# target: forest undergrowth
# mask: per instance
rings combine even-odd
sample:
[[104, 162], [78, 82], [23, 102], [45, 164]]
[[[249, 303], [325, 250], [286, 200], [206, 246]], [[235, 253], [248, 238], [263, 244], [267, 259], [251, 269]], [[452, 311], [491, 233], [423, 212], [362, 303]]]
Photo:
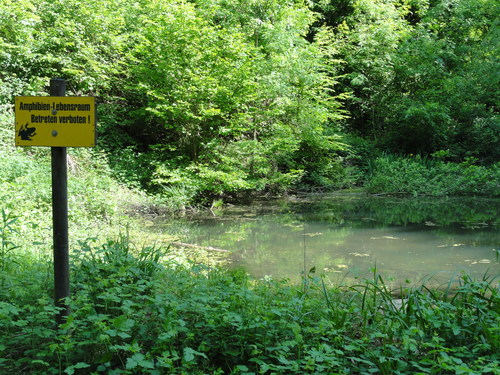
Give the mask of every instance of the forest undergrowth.
[[194, 261], [179, 263], [167, 247], [134, 247], [125, 236], [104, 244], [82, 241], [74, 251], [71, 260], [72, 283], [71, 316], [58, 328], [54, 322], [56, 310], [52, 302], [52, 278], [49, 261], [31, 258], [25, 253], [21, 262], [3, 265], [0, 311], [0, 374], [331, 374], [500, 374], [499, 359], [500, 327], [498, 279], [488, 275], [476, 281], [465, 274], [456, 274], [440, 289], [428, 288], [424, 285], [391, 290], [375, 269], [371, 280], [360, 280], [356, 285], [333, 285], [323, 276], [309, 272], [297, 286], [286, 280], [252, 279], [243, 271], [207, 266]]

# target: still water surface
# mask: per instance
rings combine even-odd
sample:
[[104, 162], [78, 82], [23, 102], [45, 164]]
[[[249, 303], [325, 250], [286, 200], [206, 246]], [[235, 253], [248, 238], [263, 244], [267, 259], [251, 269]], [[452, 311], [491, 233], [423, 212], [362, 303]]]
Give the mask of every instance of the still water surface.
[[231, 206], [212, 212], [206, 212], [160, 223], [156, 227], [175, 236], [180, 242], [229, 250], [232, 265], [244, 268], [255, 277], [271, 276], [276, 279], [286, 278], [297, 281], [314, 267], [316, 274], [325, 274], [334, 282], [352, 282], [359, 277], [370, 277], [374, 268], [392, 285], [408, 283], [419, 283], [430, 278], [427, 284], [442, 284], [457, 272], [466, 271], [475, 277], [481, 278], [484, 274], [495, 275], [500, 272], [498, 252], [500, 248], [500, 199], [454, 198], [441, 199], [419, 198], [374, 197], [352, 194], [310, 195], [300, 198], [261, 201], [247, 206]]

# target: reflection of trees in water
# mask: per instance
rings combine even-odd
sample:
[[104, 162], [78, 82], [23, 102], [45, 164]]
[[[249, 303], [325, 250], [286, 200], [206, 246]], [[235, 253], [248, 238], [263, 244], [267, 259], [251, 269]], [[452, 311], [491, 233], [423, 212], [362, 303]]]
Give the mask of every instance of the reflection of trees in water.
[[[351, 198], [322, 196], [302, 202], [298, 201], [295, 207], [295, 211], [307, 215], [310, 220], [319, 220], [334, 223], [346, 223], [357, 226], [377, 226], [381, 224], [390, 225], [424, 224], [445, 225], [456, 225], [469, 227], [484, 226], [496, 228], [500, 226], [500, 219], [497, 214], [500, 210], [500, 199], [466, 197], [450, 198], [438, 198], [422, 197], [412, 198], [357, 196]], [[364, 218], [372, 220], [359, 220]]]
[[358, 195], [312, 195], [305, 198], [270, 200], [255, 203], [249, 206], [235, 207], [221, 210], [224, 220], [238, 219], [243, 216], [256, 218], [264, 216], [276, 214], [276, 220], [284, 223], [289, 222], [319, 221], [334, 224], [360, 227], [387, 225], [406, 225], [410, 224], [451, 225], [470, 227], [483, 226], [496, 228], [500, 227], [500, 219], [497, 214], [500, 210], [500, 199], [495, 199], [468, 197], [443, 198], [423, 197], [406, 198], [402, 197], [381, 197]]
[[497, 214], [500, 208], [500, 200], [496, 199], [466, 198], [445, 198], [441, 199], [415, 198], [417, 199], [393, 200], [389, 200], [374, 201], [370, 204], [376, 219], [381, 220], [387, 224], [405, 225], [408, 224], [423, 224], [443, 226], [468, 227], [473, 227], [479, 225], [495, 228], [499, 226], [500, 222]]
[[[497, 212], [500, 204], [500, 200], [490, 199], [447, 199], [376, 197], [361, 197], [315, 196], [304, 199], [272, 201], [241, 207], [231, 207], [218, 211], [218, 216], [200, 215], [178, 221], [170, 220], [168, 233], [177, 235], [183, 242], [231, 250], [236, 264], [244, 264], [250, 273], [257, 275], [271, 274], [280, 276], [299, 275], [313, 266], [317, 266], [317, 272], [326, 272], [333, 277], [340, 273], [368, 277], [367, 271], [373, 267], [376, 256], [366, 249], [372, 246], [373, 236], [398, 236], [398, 230], [408, 236], [415, 234], [415, 242], [421, 245], [421, 253], [428, 252], [430, 257], [437, 251], [452, 250], [457, 253], [455, 237], [466, 235], [467, 247], [495, 246], [499, 241]], [[383, 257], [393, 263], [391, 269], [404, 269], [408, 259], [409, 241], [391, 241], [387, 238], [384, 247], [377, 247], [377, 257]], [[406, 276], [414, 281], [429, 275], [429, 271], [408, 269]], [[434, 240], [426, 243], [421, 236], [425, 232]], [[436, 239], [443, 248], [436, 249]]]
[[169, 226], [167, 231], [185, 241], [191, 241], [195, 244], [225, 248], [232, 250], [245, 251], [249, 254], [265, 244], [279, 241], [283, 247], [297, 248], [304, 223], [311, 226], [314, 222], [331, 225], [332, 230], [355, 228], [379, 228], [383, 226], [410, 226], [414, 231], [428, 230], [445, 237], [452, 237], [452, 233], [461, 233], [468, 230], [475, 234], [474, 244], [490, 244], [492, 239], [498, 239], [497, 229], [500, 225], [500, 220], [497, 214], [500, 210], [500, 200], [479, 198], [412, 198], [345, 196], [316, 195], [304, 199], [263, 201], [249, 206], [231, 207], [220, 211], [222, 216], [199, 215], [177, 221]]

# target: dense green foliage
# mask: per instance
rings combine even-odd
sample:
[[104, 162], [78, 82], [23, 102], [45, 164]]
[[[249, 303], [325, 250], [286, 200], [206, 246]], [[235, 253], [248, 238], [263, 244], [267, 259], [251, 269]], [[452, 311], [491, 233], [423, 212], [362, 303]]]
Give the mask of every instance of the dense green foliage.
[[[334, 159], [339, 145], [336, 141], [333, 120], [344, 117], [338, 99], [331, 93], [337, 61], [331, 58], [330, 33], [326, 30], [319, 32], [314, 43], [307, 42], [304, 37], [314, 17], [312, 12], [302, 5], [287, 1], [257, 2], [251, 7], [237, 1], [186, 3], [177, 1], [136, 4], [99, 0], [91, 2], [24, 2], [13, 8], [9, 2], [2, 2], [2, 53], [0, 64], [4, 72], [1, 78], [5, 88], [1, 101], [8, 104], [14, 94], [40, 93], [50, 77], [59, 76], [67, 79], [72, 94], [91, 94], [99, 97], [101, 146], [110, 152], [111, 161], [118, 173], [129, 182], [136, 182], [156, 193], [184, 194], [188, 198], [267, 190], [284, 190], [314, 169], [328, 180], [337, 173], [328, 161]], [[309, 152], [315, 152], [325, 161], [310, 160]]]
[[348, 104], [352, 118], [348, 123], [348, 128], [365, 135], [369, 135], [386, 150], [398, 153], [429, 154], [442, 150], [448, 150], [450, 160], [462, 160], [468, 156], [473, 156], [486, 163], [498, 161], [500, 125], [498, 113], [500, 77], [498, 73], [498, 23], [499, 5], [497, 1], [456, 0], [431, 1], [423, 0], [401, 1], [346, 1], [349, 6], [336, 6], [337, 1], [326, 2], [318, 1], [316, 5], [328, 15], [330, 11], [344, 9], [344, 13], [324, 20], [336, 28], [335, 42], [341, 58], [345, 59], [343, 86], [354, 94]]
[[[492, 279], [476, 280], [457, 275], [442, 293], [422, 287], [389, 291], [379, 276], [351, 287], [327, 286], [326, 280], [309, 273], [300, 286], [272, 280], [251, 281], [241, 271], [228, 272], [192, 264], [183, 266], [169, 259], [168, 250], [151, 248], [135, 249], [123, 238], [100, 247], [83, 241], [72, 259], [74, 281], [71, 318], [58, 330], [53, 327], [54, 307], [50, 307], [49, 280], [46, 265], [36, 261], [22, 268], [11, 278], [12, 288], [1, 288], [0, 317], [0, 373], [74, 374], [80, 373], [135, 374], [372, 374], [491, 374], [499, 372], [499, 295]], [[395, 302], [392, 292], [398, 292], [403, 299]]]
[[469, 158], [461, 163], [444, 162], [440, 160], [418, 157], [394, 157], [386, 155], [376, 159], [370, 164], [371, 174], [369, 181], [366, 186], [367, 191], [371, 193], [399, 194], [404, 195], [430, 195], [435, 196], [458, 195], [477, 195], [496, 196], [500, 195], [499, 183], [500, 179], [500, 163], [494, 164], [488, 168], [477, 165], [475, 158]]
[[[0, 335], [0, 374], [303, 374], [342, 373], [421, 374], [499, 373], [499, 298], [494, 279], [473, 280], [465, 275], [456, 276], [443, 294], [423, 287], [400, 289], [401, 307], [379, 276], [351, 287], [332, 285], [310, 272], [299, 286], [272, 280], [251, 281], [243, 272], [228, 272], [181, 261], [165, 248], [134, 249], [125, 239], [99, 243], [127, 228], [136, 237], [137, 232], [125, 212], [156, 211], [156, 202], [174, 209], [195, 203], [216, 204], [220, 198], [241, 200], [258, 193], [276, 193], [305, 189], [328, 190], [363, 184], [370, 193], [426, 195], [498, 195], [500, 183], [498, 2], [490, 0], [183, 0], [0, 0]], [[69, 196], [73, 286], [70, 319], [60, 328], [53, 324], [50, 211], [50, 169], [47, 149], [13, 148], [14, 95], [46, 95], [50, 78], [66, 78], [69, 95], [89, 95], [97, 97], [99, 117], [99, 147], [95, 150], [69, 150]]]
[[50, 77], [66, 78], [70, 95], [96, 95], [99, 105], [99, 141], [116, 177], [169, 199], [172, 206], [232, 197], [241, 198], [256, 192], [278, 192], [300, 188], [334, 189], [364, 182], [369, 162], [381, 150], [398, 154], [447, 155], [447, 161], [462, 162], [473, 156], [479, 165], [489, 166], [499, 160], [498, 76], [498, 2], [491, 0], [368, 0], [330, 1], [257, 0], [249, 2], [238, 0], [148, 1], [70, 0], [64, 1], [0, 0], [0, 107], [8, 115], [14, 95], [42, 95]]

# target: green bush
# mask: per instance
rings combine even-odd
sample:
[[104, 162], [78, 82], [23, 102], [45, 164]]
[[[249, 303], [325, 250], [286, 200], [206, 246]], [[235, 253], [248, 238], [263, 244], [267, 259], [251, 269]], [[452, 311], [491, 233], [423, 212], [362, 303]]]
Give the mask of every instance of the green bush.
[[471, 158], [461, 163], [451, 163], [418, 156], [412, 157], [400, 157], [389, 155], [384, 155], [374, 160], [370, 166], [370, 176], [365, 188], [370, 193], [443, 196], [450, 195], [467, 195], [498, 196], [500, 191], [500, 162], [487, 167], [475, 165], [476, 160]]

